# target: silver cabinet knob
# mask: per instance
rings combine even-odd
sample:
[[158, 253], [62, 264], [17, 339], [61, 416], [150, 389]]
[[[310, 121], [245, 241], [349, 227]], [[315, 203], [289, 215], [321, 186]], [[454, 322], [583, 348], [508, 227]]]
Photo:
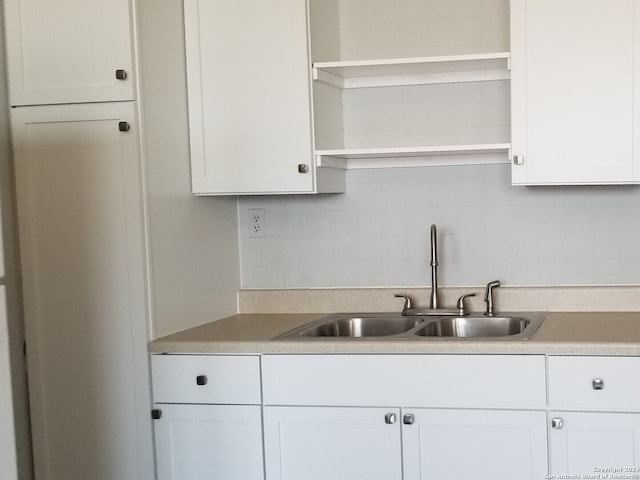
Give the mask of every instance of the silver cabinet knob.
[[403, 424], [407, 425], [411, 425], [414, 423], [415, 419], [413, 414], [407, 414], [403, 415]]
[[122, 69], [118, 69], [115, 71], [115, 75], [116, 79], [121, 80], [126, 80], [128, 76], [126, 70]]
[[387, 413], [385, 416], [385, 423], [388, 424], [395, 424], [396, 420], [396, 414], [394, 413]]
[[304, 174], [308, 173], [309, 170], [309, 166], [306, 164], [298, 164], [298, 172], [302, 174]]
[[522, 165], [525, 163], [524, 156], [522, 155], [514, 155], [513, 158], [513, 164], [516, 165]]
[[597, 378], [596, 378], [592, 380], [592, 388], [595, 390], [603, 390], [604, 388], [604, 383], [603, 379]]
[[553, 418], [551, 421], [551, 425], [553, 429], [562, 429], [563, 427], [563, 419], [561, 418]]

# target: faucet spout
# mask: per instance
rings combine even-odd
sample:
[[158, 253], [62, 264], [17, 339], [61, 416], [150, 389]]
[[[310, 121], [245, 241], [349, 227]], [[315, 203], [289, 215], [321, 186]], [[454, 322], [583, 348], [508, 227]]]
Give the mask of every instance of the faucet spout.
[[430, 250], [431, 283], [430, 306], [431, 309], [439, 309], [438, 286], [438, 281], [437, 270], [438, 266], [437, 245], [437, 229], [435, 224], [432, 224], [430, 228], [431, 249]]
[[464, 300], [468, 297], [476, 295], [474, 294], [469, 294], [461, 296], [458, 300], [456, 309], [441, 308], [438, 292], [438, 282], [437, 269], [438, 265], [437, 242], [437, 229], [435, 223], [430, 226], [430, 237], [431, 243], [430, 256], [431, 278], [431, 285], [430, 304], [429, 309], [423, 309], [414, 306], [413, 301], [409, 296], [402, 294], [397, 294], [394, 296], [405, 299], [405, 304], [402, 311], [402, 316], [466, 316], [468, 313]]

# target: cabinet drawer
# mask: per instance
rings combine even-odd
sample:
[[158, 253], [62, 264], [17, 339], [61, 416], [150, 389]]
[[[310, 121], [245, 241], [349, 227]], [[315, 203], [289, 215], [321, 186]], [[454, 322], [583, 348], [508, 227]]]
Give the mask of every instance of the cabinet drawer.
[[549, 386], [549, 404], [552, 409], [579, 410], [616, 411], [640, 411], [640, 358], [634, 357], [575, 357], [553, 356], [548, 358]]
[[152, 355], [151, 360], [153, 391], [153, 402], [158, 403], [230, 404], [261, 404], [260, 381], [260, 362], [258, 356], [217, 356], [195, 355]]
[[407, 407], [488, 408], [517, 408], [542, 409], [546, 408], [545, 365], [544, 356], [498, 355], [266, 355], [262, 358], [264, 403], [272, 405], [299, 405], [380, 406], [399, 405]]

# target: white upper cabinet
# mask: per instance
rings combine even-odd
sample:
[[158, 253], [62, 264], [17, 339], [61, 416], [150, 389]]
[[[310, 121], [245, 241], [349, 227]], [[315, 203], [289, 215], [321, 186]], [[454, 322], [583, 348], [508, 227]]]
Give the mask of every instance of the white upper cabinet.
[[131, 35], [131, 8], [129, 0], [63, 0], [53, 2], [49, 0], [4, 0], [9, 78], [10, 102], [12, 106], [133, 100], [135, 92]]
[[199, 194], [311, 193], [327, 191], [344, 191], [343, 172], [332, 169], [315, 169], [313, 153], [306, 1], [302, 0], [276, 0], [267, 2], [256, 0], [186, 0], [184, 4], [193, 192]]
[[344, 169], [468, 163], [508, 163], [509, 135], [509, 101], [508, 0], [447, 1], [383, 0], [372, 5], [369, 0], [277, 0], [267, 3], [256, 0], [185, 0], [185, 19], [193, 191], [197, 194], [317, 193], [344, 191]]
[[640, 155], [633, 146], [640, 145], [640, 130], [632, 128], [639, 118], [640, 95], [633, 93], [640, 85], [640, 37], [640, 2], [633, 0], [613, 0], [605, 2], [593, 0], [511, 0], [512, 104], [512, 183], [527, 185], [562, 184], [616, 184], [640, 182]]

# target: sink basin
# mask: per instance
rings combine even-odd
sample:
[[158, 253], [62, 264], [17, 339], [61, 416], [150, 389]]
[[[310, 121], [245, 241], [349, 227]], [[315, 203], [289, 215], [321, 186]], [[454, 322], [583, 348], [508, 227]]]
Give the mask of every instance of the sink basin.
[[543, 312], [504, 313], [498, 316], [488, 317], [479, 312], [464, 316], [439, 316], [435, 317], [417, 316], [403, 316], [399, 313], [346, 313], [329, 315], [280, 335], [275, 339], [287, 339], [368, 338], [385, 337], [433, 340], [458, 339], [482, 339], [525, 340], [530, 338], [540, 326], [547, 314]]
[[501, 337], [522, 334], [527, 328], [531, 324], [530, 320], [520, 317], [506, 317], [502, 316], [488, 317], [483, 316], [481, 317], [473, 316], [475, 317], [461, 317], [441, 318], [429, 323], [424, 327], [415, 332], [416, 335], [428, 337], [469, 337], [473, 338], [496, 337]]
[[400, 315], [388, 314], [383, 315], [377, 314], [336, 314], [324, 318], [291, 331], [284, 334], [280, 338], [313, 337], [378, 337], [395, 335], [409, 331], [423, 322], [423, 318], [415, 317], [404, 317]]

